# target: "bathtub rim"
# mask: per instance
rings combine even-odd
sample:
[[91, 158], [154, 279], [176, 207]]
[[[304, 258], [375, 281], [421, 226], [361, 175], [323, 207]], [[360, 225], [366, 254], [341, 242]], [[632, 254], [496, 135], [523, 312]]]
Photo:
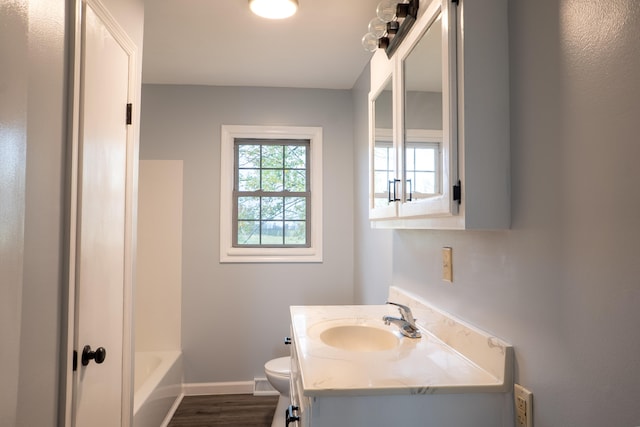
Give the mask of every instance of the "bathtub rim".
[[[133, 399], [133, 417], [137, 414], [143, 405], [148, 401], [152, 394], [158, 387], [169, 371], [180, 359], [182, 355], [182, 351], [178, 350], [163, 350], [161, 351], [140, 351], [135, 353], [147, 353], [160, 357], [161, 361], [159, 365], [151, 372], [142, 385], [136, 390], [134, 390]], [[182, 390], [182, 382], [178, 385]], [[135, 370], [135, 354], [134, 356], [134, 370]], [[134, 371], [132, 377], [132, 382], [135, 375]]]

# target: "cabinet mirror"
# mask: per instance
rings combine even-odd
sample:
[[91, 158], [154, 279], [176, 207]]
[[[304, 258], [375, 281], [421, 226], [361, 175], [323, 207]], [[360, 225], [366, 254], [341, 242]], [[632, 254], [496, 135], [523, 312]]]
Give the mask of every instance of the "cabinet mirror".
[[378, 94], [375, 97], [373, 101], [374, 129], [373, 178], [373, 208], [379, 208], [388, 206], [395, 201], [396, 164], [395, 151], [392, 134], [393, 124], [393, 101], [392, 78], [389, 77]]
[[453, 81], [448, 60], [450, 56], [447, 30], [443, 31], [443, 13], [438, 11], [402, 61], [403, 91], [403, 134], [402, 147], [403, 185], [404, 189], [402, 201], [405, 206], [405, 215], [411, 215], [412, 208], [418, 215], [452, 213], [452, 204], [450, 198], [450, 184], [455, 167], [453, 155], [455, 150], [453, 142], [455, 115], [449, 110]]

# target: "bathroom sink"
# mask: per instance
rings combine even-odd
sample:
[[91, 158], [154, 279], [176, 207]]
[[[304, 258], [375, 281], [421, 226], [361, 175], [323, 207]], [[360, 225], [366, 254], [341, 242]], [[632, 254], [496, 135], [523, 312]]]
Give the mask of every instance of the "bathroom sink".
[[[419, 301], [415, 301], [418, 325], [423, 333], [419, 340], [403, 336], [397, 322], [387, 325], [383, 319], [387, 316], [398, 316], [398, 310], [387, 305], [290, 306], [292, 339], [291, 354], [293, 367], [298, 368], [292, 373], [299, 395], [311, 397], [352, 397], [379, 396], [421, 395], [428, 396], [432, 394], [508, 392], [513, 388], [513, 379], [509, 376], [512, 369], [512, 348], [495, 337], [469, 326]], [[407, 301], [409, 297], [394, 290], [401, 298], [396, 299]], [[332, 425], [354, 424], [343, 420]], [[452, 342], [456, 347], [449, 345], [445, 340]]]
[[389, 350], [399, 345], [400, 339], [392, 331], [373, 326], [365, 325], [338, 325], [327, 328], [320, 333], [319, 337], [322, 342], [329, 346], [349, 351], [356, 351], [365, 352]]

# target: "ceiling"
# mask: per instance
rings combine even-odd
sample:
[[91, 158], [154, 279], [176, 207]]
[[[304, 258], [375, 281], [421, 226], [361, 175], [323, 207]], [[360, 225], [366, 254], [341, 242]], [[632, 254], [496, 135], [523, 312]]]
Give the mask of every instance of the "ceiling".
[[299, 12], [290, 19], [273, 21], [257, 17], [250, 12], [247, 0], [146, 0], [143, 59], [143, 83], [205, 85], [351, 89], [372, 55], [361, 47], [361, 38], [366, 33], [368, 23], [375, 15], [376, 7], [380, 0], [299, 0]]

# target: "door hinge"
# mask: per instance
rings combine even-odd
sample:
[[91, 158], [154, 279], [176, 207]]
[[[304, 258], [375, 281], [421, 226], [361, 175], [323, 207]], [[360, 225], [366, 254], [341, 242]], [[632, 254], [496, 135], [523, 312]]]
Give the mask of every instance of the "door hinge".
[[77, 361], [78, 355], [76, 350], [74, 350], [73, 353], [72, 357], [72, 361], [73, 371], [76, 371], [77, 369]]
[[131, 125], [132, 123], [132, 103], [128, 103], [126, 107], [126, 123], [127, 125]]
[[461, 204], [461, 182], [459, 179], [457, 184], [453, 186], [453, 200], [458, 202], [458, 204]]
[[452, 3], [457, 5], [459, 2], [459, 0], [451, 0]]

